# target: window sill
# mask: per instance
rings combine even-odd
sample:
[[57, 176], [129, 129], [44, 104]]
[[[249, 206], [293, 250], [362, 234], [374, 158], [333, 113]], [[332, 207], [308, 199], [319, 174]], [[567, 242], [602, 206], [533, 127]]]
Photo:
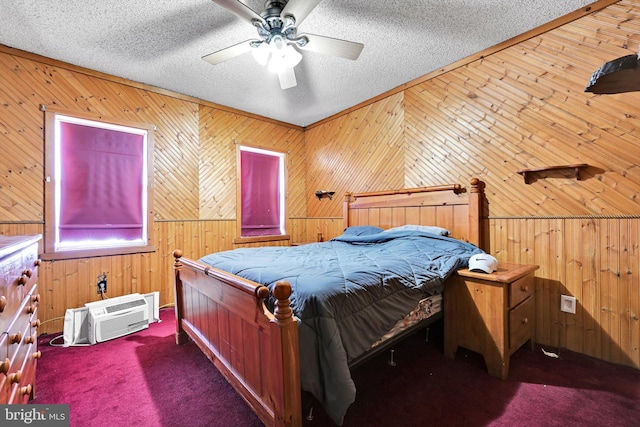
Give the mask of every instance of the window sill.
[[73, 251], [60, 251], [51, 253], [47, 252], [41, 254], [40, 259], [46, 261], [74, 259], [108, 256], [113, 256], [143, 253], [156, 252], [157, 248], [154, 246], [136, 246], [134, 247], [111, 248], [79, 250]]

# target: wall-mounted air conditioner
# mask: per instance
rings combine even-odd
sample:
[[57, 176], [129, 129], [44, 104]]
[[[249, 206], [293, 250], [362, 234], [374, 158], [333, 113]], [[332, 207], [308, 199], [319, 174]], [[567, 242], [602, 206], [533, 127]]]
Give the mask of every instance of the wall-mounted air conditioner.
[[64, 329], [64, 346], [94, 344], [123, 336], [135, 332], [146, 329], [151, 322], [159, 321], [159, 291], [143, 295], [136, 293], [94, 302], [88, 303], [84, 307], [66, 310]]

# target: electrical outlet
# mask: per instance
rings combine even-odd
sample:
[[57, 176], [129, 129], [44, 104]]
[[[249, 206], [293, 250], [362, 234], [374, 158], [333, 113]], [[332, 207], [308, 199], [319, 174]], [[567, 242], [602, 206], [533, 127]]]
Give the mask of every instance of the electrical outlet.
[[574, 314], [576, 313], [576, 298], [572, 296], [565, 295], [561, 295], [561, 303], [560, 310], [567, 313]]
[[98, 276], [97, 289], [97, 293], [100, 294], [105, 294], [107, 291], [107, 278], [106, 274], [103, 274]]

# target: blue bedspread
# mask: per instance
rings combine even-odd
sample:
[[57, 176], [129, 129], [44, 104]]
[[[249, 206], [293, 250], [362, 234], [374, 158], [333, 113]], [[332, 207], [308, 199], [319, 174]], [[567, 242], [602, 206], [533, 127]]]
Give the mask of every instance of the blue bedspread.
[[299, 321], [301, 388], [312, 393], [323, 405], [328, 415], [340, 426], [348, 407], [355, 399], [355, 388], [349, 372], [348, 362], [366, 350], [414, 308], [421, 299], [442, 291], [444, 280], [455, 270], [466, 266], [470, 256], [483, 251], [473, 245], [450, 238], [417, 231], [396, 230], [361, 236], [344, 235], [330, 241], [293, 247], [273, 247], [247, 248], [211, 254], [202, 258], [202, 262], [270, 287], [280, 280], [288, 281], [292, 287], [291, 306]]

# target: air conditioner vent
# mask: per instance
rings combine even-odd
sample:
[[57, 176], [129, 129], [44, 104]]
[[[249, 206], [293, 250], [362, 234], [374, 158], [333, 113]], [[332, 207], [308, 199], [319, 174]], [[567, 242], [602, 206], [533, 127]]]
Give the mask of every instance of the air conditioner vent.
[[112, 313], [143, 305], [147, 304], [145, 299], [137, 299], [139, 300], [135, 300], [127, 302], [117, 304], [110, 306], [105, 307], [107, 313]]

